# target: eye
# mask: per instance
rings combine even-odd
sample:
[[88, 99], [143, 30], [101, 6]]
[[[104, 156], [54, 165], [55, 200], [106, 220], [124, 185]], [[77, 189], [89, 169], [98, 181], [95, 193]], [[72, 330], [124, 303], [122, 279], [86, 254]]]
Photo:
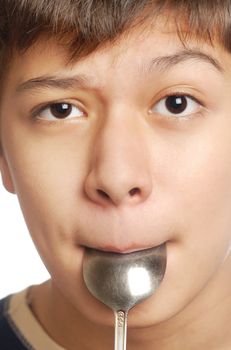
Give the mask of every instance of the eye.
[[76, 106], [72, 104], [63, 102], [59, 102], [61, 103], [54, 103], [46, 106], [41, 109], [37, 113], [37, 117], [40, 119], [45, 119], [49, 121], [53, 121], [59, 119], [70, 119], [78, 117], [82, 117], [85, 113], [82, 111]]
[[155, 105], [152, 109], [152, 112], [157, 113], [164, 116], [185, 117], [195, 113], [199, 110], [202, 104], [198, 101], [192, 97], [191, 97], [184, 95], [171, 95], [162, 99], [158, 102]]

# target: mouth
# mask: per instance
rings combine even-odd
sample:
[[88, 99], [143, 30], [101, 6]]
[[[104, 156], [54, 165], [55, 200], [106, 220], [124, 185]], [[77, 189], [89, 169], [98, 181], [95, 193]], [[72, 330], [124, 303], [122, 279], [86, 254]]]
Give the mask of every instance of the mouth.
[[124, 248], [112, 246], [111, 245], [99, 246], [82, 246], [87, 250], [92, 250], [105, 253], [125, 254], [136, 253], [145, 251], [156, 248], [162, 245], [167, 242], [160, 242], [160, 243], [153, 245], [144, 245], [146, 246], [138, 245], [132, 245]]

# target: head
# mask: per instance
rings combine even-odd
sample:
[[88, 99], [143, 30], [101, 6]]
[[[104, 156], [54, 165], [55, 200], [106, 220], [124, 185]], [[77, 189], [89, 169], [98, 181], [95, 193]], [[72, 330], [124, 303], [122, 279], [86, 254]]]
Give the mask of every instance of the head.
[[[88, 294], [82, 279], [82, 262], [85, 247], [124, 252], [152, 247], [167, 241], [168, 255], [166, 275], [157, 293], [142, 306], [137, 308], [139, 316], [130, 322], [137, 326], [150, 325], [167, 319], [182, 311], [200, 292], [216, 274], [229, 254], [231, 235], [231, 118], [231, 74], [229, 1], [163, 1], [153, 0], [105, 1], [5, 0], [1, 3], [0, 31], [1, 35], [1, 100], [0, 105], [1, 167], [3, 182], [7, 190], [17, 194], [30, 232], [40, 254], [52, 277], [53, 285], [72, 307], [98, 323], [103, 318], [108, 322], [111, 313]], [[98, 311], [92, 315], [92, 308]]]

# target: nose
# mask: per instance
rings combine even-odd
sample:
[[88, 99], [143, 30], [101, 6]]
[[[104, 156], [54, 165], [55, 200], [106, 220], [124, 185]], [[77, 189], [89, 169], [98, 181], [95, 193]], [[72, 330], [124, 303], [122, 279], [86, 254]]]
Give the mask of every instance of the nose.
[[134, 120], [125, 121], [123, 118], [114, 115], [114, 119], [108, 120], [99, 129], [94, 141], [94, 148], [91, 155], [91, 165], [85, 183], [85, 191], [89, 199], [95, 203], [102, 206], [109, 205], [120, 206], [125, 204], [130, 205], [138, 204], [144, 202], [149, 196], [152, 190], [152, 182], [149, 164], [150, 160], [148, 156], [147, 145], [143, 128], [133, 122]]

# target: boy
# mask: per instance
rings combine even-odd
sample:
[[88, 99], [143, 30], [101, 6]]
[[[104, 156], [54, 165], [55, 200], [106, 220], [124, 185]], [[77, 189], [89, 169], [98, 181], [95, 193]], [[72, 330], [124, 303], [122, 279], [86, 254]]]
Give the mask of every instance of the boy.
[[97, 1], [89, 0], [3, 0], [0, 5], [1, 59], [1, 101], [0, 105], [1, 165], [2, 180], [7, 190], [17, 195], [32, 238], [51, 276], [51, 280], [39, 286], [35, 286], [1, 301], [0, 349], [72, 350], [113, 349], [113, 312], [92, 297], [85, 287], [82, 276], [82, 263], [86, 247], [124, 253], [153, 247], [165, 242], [167, 246], [167, 270], [158, 291], [149, 299], [134, 308], [129, 315], [128, 350], [231, 350], [231, 261], [230, 252], [231, 230], [231, 62], [230, 22], [231, 1], [169, 0], [126, 0]]

